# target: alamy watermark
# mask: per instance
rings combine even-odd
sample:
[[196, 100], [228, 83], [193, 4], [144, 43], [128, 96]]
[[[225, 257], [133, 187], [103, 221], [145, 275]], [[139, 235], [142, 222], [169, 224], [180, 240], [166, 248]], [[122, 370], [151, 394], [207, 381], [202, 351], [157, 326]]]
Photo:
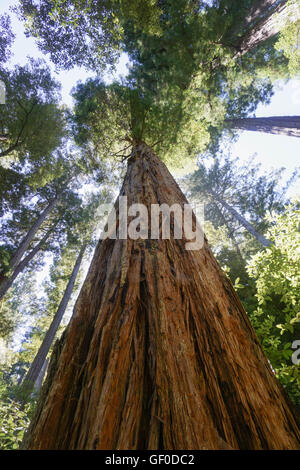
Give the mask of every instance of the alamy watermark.
[[296, 349], [296, 350], [293, 354], [291, 359], [293, 364], [296, 365], [300, 364], [300, 340], [295, 340], [292, 344], [292, 349]]
[[6, 104], [6, 87], [4, 82], [0, 80], [0, 104]]
[[[146, 205], [139, 203], [135, 203], [128, 206], [128, 201], [127, 196], [120, 196], [118, 202], [118, 208], [111, 204], [104, 204], [100, 205], [98, 214], [101, 218], [108, 213], [107, 225], [103, 228], [100, 238], [120, 239], [122, 240], [129, 239], [136, 240], [140, 239], [165, 240], [169, 239], [173, 236], [174, 239], [183, 239], [186, 241], [185, 246], [185, 250], [198, 250], [202, 248], [204, 243], [204, 232], [201, 226], [204, 222], [204, 204], [197, 204], [192, 207], [189, 203], [181, 205], [176, 203], [170, 206], [166, 204], [151, 204], [150, 211]], [[118, 212], [118, 224], [117, 221], [117, 210]]]

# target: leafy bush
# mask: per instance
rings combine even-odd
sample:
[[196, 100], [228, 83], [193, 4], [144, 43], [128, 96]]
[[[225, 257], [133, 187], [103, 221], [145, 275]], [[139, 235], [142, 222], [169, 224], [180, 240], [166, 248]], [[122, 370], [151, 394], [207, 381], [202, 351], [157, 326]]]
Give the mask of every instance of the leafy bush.
[[14, 401], [10, 399], [8, 399], [0, 405], [0, 450], [14, 450], [18, 449], [22, 441], [24, 433], [26, 429], [29, 424], [30, 420], [32, 406], [30, 403], [23, 406], [18, 402]]
[[252, 256], [248, 264], [248, 274], [255, 279], [257, 292], [257, 306], [253, 311], [249, 312], [251, 320], [267, 356], [278, 378], [296, 404], [300, 409], [300, 364], [294, 364], [292, 360], [293, 350], [292, 346], [295, 340], [300, 340], [300, 199], [286, 207], [286, 212], [267, 218], [273, 224], [266, 235], [273, 243], [269, 248]]

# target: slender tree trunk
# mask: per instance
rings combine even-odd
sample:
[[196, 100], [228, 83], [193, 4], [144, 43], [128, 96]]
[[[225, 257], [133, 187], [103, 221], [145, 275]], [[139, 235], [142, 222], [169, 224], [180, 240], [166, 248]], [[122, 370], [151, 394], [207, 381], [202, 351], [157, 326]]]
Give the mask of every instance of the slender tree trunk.
[[226, 123], [230, 125], [231, 128], [250, 131], [254, 131], [274, 134], [277, 135], [283, 135], [296, 137], [300, 138], [300, 116], [274, 116], [272, 117], [251, 118], [233, 119], [227, 119]]
[[[296, 413], [288, 403], [284, 393], [273, 373], [232, 284], [221, 270], [205, 240], [203, 248], [195, 251], [186, 250], [186, 238], [175, 240], [172, 235], [170, 240], [108, 238], [99, 242], [88, 274], [76, 303], [70, 324], [54, 351], [50, 368], [34, 418], [24, 440], [23, 449], [149, 449], [153, 450], [208, 449], [298, 449], [300, 436]], [[166, 167], [146, 144], [140, 143], [135, 150], [135, 156], [129, 159], [126, 177], [120, 195], [128, 197], [128, 205], [143, 203], [150, 213], [150, 204], [185, 205], [187, 201]], [[117, 212], [117, 224], [120, 228], [122, 223]]]
[[211, 192], [212, 197], [217, 201], [234, 216], [236, 220], [238, 220], [243, 227], [256, 238], [258, 242], [262, 244], [263, 246], [267, 247], [271, 245], [271, 242], [263, 236], [263, 235], [256, 231], [254, 227], [240, 214], [230, 205], [228, 203], [218, 196], [213, 192]]
[[34, 237], [47, 217], [54, 208], [56, 204], [58, 199], [54, 197], [47, 206], [39, 216], [35, 223], [31, 227], [21, 242], [19, 246], [10, 260], [9, 269], [12, 270], [19, 264], [23, 256], [27, 250]]
[[69, 303], [74, 286], [80, 267], [86, 247], [86, 245], [81, 248], [68, 283], [62, 299], [60, 303], [57, 311], [50, 326], [40, 347], [32, 363], [32, 364], [25, 377], [23, 383], [25, 383], [33, 385], [36, 381], [40, 373], [56, 334], [59, 327], [68, 304]]
[[15, 268], [11, 276], [9, 277], [2, 277], [0, 288], [0, 301], [5, 296], [8, 290], [11, 286], [20, 273], [22, 273], [27, 266], [34, 257], [41, 249], [49, 237], [53, 230], [54, 229], [50, 229], [40, 241], [28, 254]]
[[214, 203], [214, 205], [218, 212], [225, 226], [227, 227], [229, 236], [236, 251], [238, 255], [242, 262], [244, 262], [244, 259], [242, 254], [238, 243], [234, 235], [234, 231], [229, 227], [226, 219], [224, 215], [216, 203]]
[[261, 43], [271, 38], [281, 31], [289, 22], [297, 22], [300, 18], [300, 9], [299, 4], [297, 5], [296, 1], [289, 3], [288, 0], [284, 0], [273, 9], [240, 38], [236, 46], [237, 52], [236, 56], [244, 55], [251, 50], [256, 47]]
[[39, 392], [42, 386], [45, 375], [47, 370], [49, 360], [46, 358], [38, 376], [34, 384], [34, 390], [35, 392]]

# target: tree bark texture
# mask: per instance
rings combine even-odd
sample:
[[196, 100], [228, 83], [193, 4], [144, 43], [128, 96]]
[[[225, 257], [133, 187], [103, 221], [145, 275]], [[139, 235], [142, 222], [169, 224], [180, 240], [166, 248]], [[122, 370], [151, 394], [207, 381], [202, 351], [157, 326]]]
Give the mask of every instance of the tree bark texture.
[[273, 7], [278, 3], [278, 0], [255, 0], [249, 9], [247, 14], [244, 20], [238, 22], [238, 23], [232, 32], [232, 37], [235, 37], [239, 31], [248, 31], [250, 27], [254, 26], [254, 23], [262, 19], [269, 11]]
[[54, 340], [56, 334], [59, 327], [68, 304], [70, 300], [76, 279], [78, 274], [85, 250], [86, 246], [83, 246], [80, 251], [76, 260], [75, 264], [65, 291], [56, 313], [51, 324], [39, 349], [24, 379], [23, 383], [32, 384], [32, 386], [36, 382], [44, 364], [46, 360], [47, 355]]
[[300, 7], [294, 2], [289, 5], [288, 0], [284, 0], [273, 9], [240, 38], [236, 46], [238, 51], [236, 55], [238, 56], [243, 55], [259, 45], [261, 43], [271, 38], [281, 31], [287, 25], [289, 21], [294, 22], [298, 21], [300, 18]]
[[[23, 449], [168, 449], [299, 449], [299, 430], [296, 413], [288, 403], [284, 393], [273, 373], [232, 284], [220, 268], [205, 240], [203, 249], [192, 251], [185, 250], [186, 239], [176, 240], [172, 236], [170, 240], [130, 239], [107, 239], [99, 241], [88, 274], [74, 308], [73, 317], [53, 355], [49, 372], [35, 416], [24, 439]], [[128, 204], [143, 203], [150, 209], [151, 204], [187, 204], [186, 199], [166, 167], [146, 144], [139, 143], [134, 156], [129, 159], [127, 173], [120, 194], [128, 197]]]
[[283, 135], [296, 137], [300, 138], [300, 116], [275, 116], [271, 117], [250, 118], [236, 119], [229, 119], [225, 121], [233, 128], [243, 130], [260, 132], [269, 133], [277, 135]]
[[250, 25], [253, 23], [257, 20], [262, 18], [272, 7], [278, 3], [278, 0], [256, 0], [254, 2], [249, 10], [248, 14], [246, 17], [244, 23], [246, 27], [246, 25]]

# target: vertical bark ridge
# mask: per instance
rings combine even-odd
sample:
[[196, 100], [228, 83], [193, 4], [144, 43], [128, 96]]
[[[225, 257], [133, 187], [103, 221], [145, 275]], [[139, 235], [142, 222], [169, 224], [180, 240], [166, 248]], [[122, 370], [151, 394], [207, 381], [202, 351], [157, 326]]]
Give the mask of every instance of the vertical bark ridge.
[[[73, 316], [65, 335], [59, 360], [50, 372], [51, 384], [47, 383], [43, 406], [38, 412], [24, 441], [24, 447], [28, 449], [176, 449], [299, 449], [299, 430], [296, 420], [269, 365], [241, 303], [229, 280], [222, 272], [205, 240], [204, 247], [197, 251], [187, 251], [185, 247], [186, 239], [176, 240], [171, 236], [171, 240], [115, 240], [105, 239], [98, 245], [87, 277], [75, 306]], [[127, 174], [120, 194], [128, 196], [128, 204], [143, 202], [149, 209], [152, 203], [180, 204], [182, 208], [187, 201], [166, 167], [146, 144], [141, 143], [136, 150], [136, 158], [130, 158]]]

